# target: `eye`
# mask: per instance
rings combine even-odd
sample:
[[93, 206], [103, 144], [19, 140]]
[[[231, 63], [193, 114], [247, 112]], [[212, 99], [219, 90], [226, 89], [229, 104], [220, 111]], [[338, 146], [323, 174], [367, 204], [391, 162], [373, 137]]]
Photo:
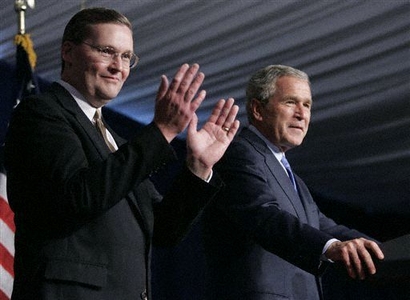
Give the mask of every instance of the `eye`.
[[115, 50], [109, 47], [104, 47], [106, 48], [101, 48], [100, 51], [103, 56], [109, 57], [114, 55], [115, 54]]
[[309, 109], [311, 108], [311, 104], [312, 103], [308, 102], [304, 104], [305, 107]]
[[122, 60], [130, 61], [132, 57], [132, 53], [123, 53], [121, 56]]

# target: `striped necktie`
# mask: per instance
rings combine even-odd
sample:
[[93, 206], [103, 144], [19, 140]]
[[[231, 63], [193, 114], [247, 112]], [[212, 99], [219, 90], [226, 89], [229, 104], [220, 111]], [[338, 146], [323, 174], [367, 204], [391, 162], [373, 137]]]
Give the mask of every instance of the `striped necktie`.
[[100, 109], [97, 109], [93, 118], [95, 125], [100, 133], [111, 152], [115, 152], [116, 150], [112, 143], [108, 140], [107, 131], [107, 129], [104, 124], [102, 120], [101, 111]]

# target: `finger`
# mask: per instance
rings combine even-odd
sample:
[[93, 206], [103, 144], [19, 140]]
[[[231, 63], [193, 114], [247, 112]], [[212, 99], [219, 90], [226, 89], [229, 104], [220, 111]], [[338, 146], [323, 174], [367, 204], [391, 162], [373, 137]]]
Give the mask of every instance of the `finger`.
[[222, 126], [226, 127], [231, 128], [231, 127], [235, 120], [238, 112], [239, 111], [239, 107], [237, 105], [233, 105], [234, 101], [231, 97], [229, 100], [227, 101], [232, 100], [232, 102], [227, 113], [226, 119], [225, 120]]
[[236, 134], [238, 130], [240, 125], [240, 121], [239, 120], [235, 120], [231, 127], [230, 128], [227, 135], [230, 140], [234, 139], [233, 138]]
[[206, 91], [204, 90], [202, 90], [194, 100], [190, 102], [190, 108], [192, 112], [195, 112], [201, 104], [205, 98], [206, 96]]
[[362, 258], [363, 258], [364, 254], [359, 255], [357, 251], [352, 251], [351, 255], [351, 260], [353, 264], [354, 270], [356, 274], [356, 277], [360, 278], [358, 279], [363, 279], [366, 277], [365, 270]]
[[239, 108], [237, 105], [233, 105], [230, 110], [226, 119], [223, 125], [222, 124], [222, 129], [227, 132], [227, 134], [235, 135], [238, 129], [240, 124], [238, 119], [237, 121], [236, 118]]
[[356, 279], [357, 277], [357, 273], [354, 264], [349, 257], [347, 260], [344, 260], [345, 266], [348, 274], [351, 278]]
[[384, 255], [382, 251], [377, 243], [372, 241], [368, 241], [370, 242], [365, 246], [368, 248], [370, 252], [374, 254], [376, 258], [380, 259], [378, 260], [382, 260], [384, 259]]
[[354, 241], [357, 243], [355, 243], [351, 253], [354, 264], [357, 274], [360, 279], [365, 279], [368, 274], [375, 274], [376, 270], [372, 257], [370, 253], [366, 247], [371, 246], [371, 242], [363, 239], [359, 239]]
[[231, 124], [233, 123], [234, 119], [229, 120], [230, 113], [233, 105], [234, 103], [234, 99], [232, 98], [228, 98], [228, 100], [226, 101], [219, 114], [219, 116], [216, 122], [217, 125], [222, 126], [229, 128], [230, 128]]
[[167, 77], [164, 75], [162, 75], [161, 78], [161, 82], [157, 92], [156, 98], [157, 100], [163, 98], [167, 92], [168, 86], [169, 85]]
[[179, 94], [184, 96], [184, 101], [188, 102], [191, 101], [199, 89], [205, 77], [201, 71], [198, 75], [199, 65], [194, 63], [191, 67], [187, 64], [183, 64], [175, 75], [171, 83], [169, 91], [175, 94]]
[[178, 70], [171, 82], [169, 86], [169, 91], [173, 93], [176, 93], [179, 88], [182, 81], [186, 73], [189, 68], [189, 65], [187, 64], [183, 64]]
[[[373, 260], [371, 255], [370, 254], [366, 249], [365, 252], [361, 254], [362, 258], [363, 265], [365, 266], [368, 273], [372, 275], [376, 273], [376, 267]], [[364, 276], [366, 275], [365, 273]]]
[[209, 115], [208, 122], [209, 122], [222, 126], [223, 122], [219, 122], [219, 124], [217, 124], [217, 122], [221, 114], [226, 101], [224, 100], [226, 99], [220, 99], [215, 105], [210, 116]]
[[365, 247], [363, 257], [364, 263], [366, 266], [368, 273], [372, 275], [376, 273], [376, 266], [373, 258], [379, 259], [380, 260], [384, 259], [384, 255], [380, 248], [376, 243], [372, 241], [366, 240], [364, 244]]
[[328, 250], [330, 250], [335, 251], [334, 255], [334, 257], [330, 251], [328, 258], [333, 260], [335, 261], [339, 261], [343, 263], [349, 276], [354, 279], [355, 279], [357, 275], [356, 272], [355, 267], [350, 255], [350, 251], [348, 249], [348, 243], [346, 242], [336, 242], [332, 243]]
[[[188, 90], [190, 88], [191, 84], [197, 80], [197, 77], [204, 77], [202, 73], [198, 74], [199, 66], [198, 64], [194, 64], [188, 68], [183, 75], [178, 88], [177, 91], [178, 93], [185, 94]], [[194, 95], [197, 92], [195, 91]]]
[[[229, 110], [226, 117], [224, 121], [223, 120], [223, 118], [220, 118], [223, 122], [222, 127], [223, 130], [226, 131], [229, 138], [232, 140], [239, 128], [240, 124], [239, 120], [236, 120], [236, 117], [239, 111], [239, 106], [237, 105], [233, 105], [234, 103], [234, 99], [230, 97], [224, 107], [225, 108], [229, 109]], [[222, 115], [224, 114], [223, 112]]]
[[[194, 77], [193, 76], [193, 80], [187, 81], [187, 90], [185, 90], [184, 86], [185, 86], [182, 82], [180, 88], [181, 89], [177, 92], [184, 93], [184, 98], [185, 102], [191, 102], [194, 97], [200, 88], [205, 78], [205, 77], [204, 73], [200, 72]], [[189, 85], [188, 86], [188, 81], [189, 83]]]
[[194, 113], [190, 122], [188, 125], [188, 127], [187, 131], [188, 135], [196, 134], [194, 133], [197, 131], [198, 119], [197, 115]]

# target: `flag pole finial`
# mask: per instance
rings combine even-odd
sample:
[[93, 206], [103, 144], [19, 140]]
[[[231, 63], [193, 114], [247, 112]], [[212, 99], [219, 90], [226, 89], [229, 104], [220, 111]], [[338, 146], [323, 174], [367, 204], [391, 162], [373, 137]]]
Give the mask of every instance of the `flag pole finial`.
[[18, 34], [25, 34], [25, 10], [26, 12], [28, 5], [30, 8], [34, 8], [35, 4], [35, 0], [15, 0], [15, 10], [18, 14]]

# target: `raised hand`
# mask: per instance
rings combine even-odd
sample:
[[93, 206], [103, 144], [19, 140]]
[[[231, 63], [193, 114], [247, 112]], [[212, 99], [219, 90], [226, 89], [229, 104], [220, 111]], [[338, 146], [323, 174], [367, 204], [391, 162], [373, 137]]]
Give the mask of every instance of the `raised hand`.
[[213, 166], [223, 155], [239, 128], [240, 122], [235, 119], [239, 109], [237, 105], [234, 105], [234, 99], [230, 98], [226, 101], [223, 99], [219, 100], [215, 106], [210, 116], [207, 121], [201, 129], [197, 131], [198, 117], [194, 115], [188, 127], [187, 138], [187, 163], [188, 167], [194, 174], [203, 179], [207, 179], [211, 172]]
[[372, 275], [376, 273], [376, 268], [372, 257], [381, 260], [385, 258], [377, 243], [367, 239], [360, 238], [342, 242], [335, 242], [331, 244], [325, 253], [326, 257], [336, 262], [342, 263], [345, 267], [349, 276], [354, 279], [365, 279], [368, 275]]
[[194, 63], [191, 67], [187, 64], [183, 64], [177, 72], [169, 85], [167, 77], [163, 75], [161, 78], [161, 83], [157, 93], [155, 108], [154, 121], [166, 139], [170, 142], [187, 127], [197, 109], [205, 98], [206, 92], [203, 90], [197, 94], [198, 91], [203, 82], [205, 75], [201, 72], [199, 72], [199, 65]]

